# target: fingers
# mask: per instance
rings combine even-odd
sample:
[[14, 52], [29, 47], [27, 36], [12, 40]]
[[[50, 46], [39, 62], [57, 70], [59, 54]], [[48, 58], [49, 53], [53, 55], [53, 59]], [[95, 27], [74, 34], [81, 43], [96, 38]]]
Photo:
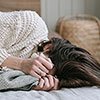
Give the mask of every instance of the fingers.
[[34, 63], [37, 67], [41, 69], [41, 71], [45, 72], [46, 73], [50, 72], [47, 70], [49, 69], [44, 68], [46, 67], [42, 65], [41, 62], [36, 59], [35, 61], [34, 59]]
[[34, 71], [32, 71], [33, 75], [34, 75], [35, 72], [35, 76], [38, 77], [40, 76], [43, 77], [47, 74], [49, 73], [50, 69], [54, 68], [53, 67], [53, 65], [50, 59], [46, 57], [44, 56], [46, 55], [41, 55], [39, 56], [35, 58], [34, 57], [32, 69], [30, 69]]
[[57, 90], [58, 88], [59, 80], [53, 76], [51, 75], [47, 75], [47, 76], [49, 83], [49, 87], [46, 89], [51, 90]]
[[41, 77], [39, 84], [39, 88], [42, 89], [44, 85], [44, 81], [45, 82]]
[[46, 56], [42, 53], [41, 52], [39, 56], [37, 53], [34, 53], [32, 57], [32, 58], [36, 59], [35, 58], [41, 57], [48, 61], [48, 62], [52, 63], [51, 59]]
[[48, 60], [44, 58], [41, 56], [39, 57], [37, 57], [38, 61], [42, 63], [45, 67], [45, 68], [49, 69], [49, 70], [53, 68], [53, 65], [51, 61], [50, 60], [49, 58]]
[[47, 77], [45, 77], [43, 78], [45, 82], [43, 88], [43, 90], [49, 90], [50, 86], [51, 87], [49, 83], [49, 81]]
[[45, 59], [51, 63], [52, 63], [51, 59], [46, 56], [42, 53], [41, 52], [41, 56]]
[[59, 82], [59, 80], [58, 79], [54, 77], [54, 84], [55, 82], [53, 89], [53, 90], [57, 90], [59, 87], [58, 88]]
[[49, 59], [45, 57], [45, 58], [40, 55], [40, 56], [35, 53], [34, 55], [34, 59], [24, 59], [22, 63], [21, 64], [21, 68], [19, 69], [27, 74], [29, 74], [35, 77], [40, 78], [46, 76], [46, 74], [48, 74], [50, 70], [53, 66], [53, 65], [50, 59]]
[[38, 90], [43, 90], [47, 91], [51, 89], [53, 87], [51, 87], [49, 79], [46, 77], [42, 78], [41, 78], [39, 83], [38, 86], [37, 86], [33, 89]]
[[32, 70], [40, 76], [45, 76], [47, 74], [45, 72], [40, 69], [38, 68], [40, 67], [38, 67], [34, 65], [33, 64]]
[[35, 87], [32, 89], [39, 90], [43, 90], [47, 91], [52, 90], [57, 90], [58, 88], [58, 83], [59, 83], [58, 79], [54, 77], [51, 75], [47, 75], [47, 77], [44, 77], [40, 79], [39, 84]]
[[50, 86], [51, 88], [54, 87], [54, 77], [51, 75], [47, 75], [48, 81], [49, 79]]
[[30, 75], [31, 75], [37, 78], [41, 78], [41, 76], [37, 74], [34, 70], [32, 70], [30, 71]]
[[45, 81], [41, 78], [38, 85], [34, 87], [34, 85], [32, 89], [37, 90], [44, 90], [42, 89], [44, 85], [44, 83]]

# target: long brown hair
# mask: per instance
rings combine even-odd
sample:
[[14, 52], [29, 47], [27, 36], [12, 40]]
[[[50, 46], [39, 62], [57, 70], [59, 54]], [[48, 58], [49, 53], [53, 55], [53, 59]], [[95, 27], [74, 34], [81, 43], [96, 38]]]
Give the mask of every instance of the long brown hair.
[[46, 52], [52, 61], [56, 69], [55, 75], [56, 75], [60, 82], [59, 85], [60, 88], [64, 87], [71, 88], [87, 86], [100, 86], [100, 64], [94, 59], [90, 53], [82, 48], [76, 46], [70, 43], [68, 40], [56, 38], [52, 38], [51, 40], [45, 43], [44, 42], [42, 46], [45, 47], [46, 44], [51, 44], [50, 48], [49, 46], [49, 51]]

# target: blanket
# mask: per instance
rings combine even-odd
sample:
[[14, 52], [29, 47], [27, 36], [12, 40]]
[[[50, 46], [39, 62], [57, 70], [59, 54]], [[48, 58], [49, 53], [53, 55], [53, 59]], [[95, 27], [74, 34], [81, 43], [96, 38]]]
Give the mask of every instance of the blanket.
[[0, 72], [0, 91], [13, 90], [31, 90], [31, 87], [38, 84], [38, 79], [30, 75], [27, 75], [21, 71], [17, 70], [14, 70], [7, 68], [3, 69], [1, 69]]
[[64, 88], [60, 90], [54, 90], [49, 92], [43, 91], [37, 91], [33, 90], [29, 91], [12, 91], [4, 92], [0, 92], [0, 100], [100, 100], [100, 89], [96, 87], [86, 87], [82, 88], [76, 88], [66, 89]]

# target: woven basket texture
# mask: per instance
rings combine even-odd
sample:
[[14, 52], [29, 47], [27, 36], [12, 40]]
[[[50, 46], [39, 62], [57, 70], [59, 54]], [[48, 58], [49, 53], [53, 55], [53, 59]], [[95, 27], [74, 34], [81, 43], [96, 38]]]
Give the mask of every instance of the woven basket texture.
[[80, 16], [69, 17], [71, 18], [63, 17], [58, 19], [55, 31], [59, 34], [65, 39], [69, 40], [70, 41], [74, 44], [87, 50], [88, 51], [100, 62], [100, 21], [97, 17], [89, 15], [78, 15]]

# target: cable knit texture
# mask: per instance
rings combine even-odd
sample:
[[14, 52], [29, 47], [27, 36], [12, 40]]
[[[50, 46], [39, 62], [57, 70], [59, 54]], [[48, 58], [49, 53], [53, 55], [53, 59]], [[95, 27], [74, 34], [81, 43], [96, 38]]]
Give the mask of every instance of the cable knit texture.
[[34, 52], [35, 47], [39, 42], [43, 40], [47, 40], [47, 35], [48, 31], [46, 26], [43, 20], [39, 16], [36, 12], [32, 11], [16, 11], [12, 12], [8, 12], [4, 13], [5, 12], [0, 12], [0, 64], [2, 64], [5, 59], [10, 55], [18, 56], [21, 57], [26, 58], [31, 57], [33, 50]]
[[[0, 12], [0, 66], [8, 56], [12, 55], [18, 57], [25, 58], [29, 58], [33, 56], [36, 49], [35, 49], [37, 44], [41, 41], [43, 40], [47, 40], [48, 39], [47, 36], [48, 31], [46, 26], [43, 20], [42, 19], [36, 12], [32, 11], [16, 11], [12, 12]], [[33, 84], [37, 85], [37, 82], [35, 81], [39, 80], [29, 75], [25, 75], [23, 72], [15, 70], [9, 70], [5, 71], [1, 70], [0, 73], [0, 90], [13, 89], [21, 89], [25, 90], [29, 89], [29, 87]]]

